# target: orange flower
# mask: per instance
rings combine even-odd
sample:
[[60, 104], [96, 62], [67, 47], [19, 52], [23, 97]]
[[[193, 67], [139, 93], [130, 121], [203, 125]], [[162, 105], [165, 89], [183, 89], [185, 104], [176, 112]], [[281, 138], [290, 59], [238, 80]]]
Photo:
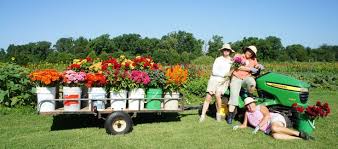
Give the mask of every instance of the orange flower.
[[37, 70], [29, 74], [29, 78], [31, 79], [32, 83], [36, 85], [37, 86], [52, 86], [56, 84], [60, 79], [61, 78], [61, 74], [55, 70], [53, 69], [45, 69], [43, 70]]
[[179, 65], [176, 65], [172, 67], [167, 69], [166, 71], [167, 83], [170, 86], [172, 86], [177, 89], [186, 83], [188, 78], [188, 71], [189, 70], [185, 69]]

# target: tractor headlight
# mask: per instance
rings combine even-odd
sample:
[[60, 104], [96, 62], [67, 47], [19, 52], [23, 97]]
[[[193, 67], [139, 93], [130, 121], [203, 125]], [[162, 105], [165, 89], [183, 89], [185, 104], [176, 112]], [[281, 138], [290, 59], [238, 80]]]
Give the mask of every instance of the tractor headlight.
[[309, 89], [307, 88], [300, 88], [300, 92], [309, 92]]

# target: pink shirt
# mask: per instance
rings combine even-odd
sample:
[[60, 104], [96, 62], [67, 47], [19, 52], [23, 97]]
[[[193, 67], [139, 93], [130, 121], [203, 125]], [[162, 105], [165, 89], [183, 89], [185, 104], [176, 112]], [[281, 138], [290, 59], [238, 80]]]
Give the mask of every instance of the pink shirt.
[[[258, 63], [255, 57], [255, 59], [246, 59], [245, 55], [243, 54], [237, 54], [233, 57], [241, 57], [244, 62], [245, 60], [245, 67], [249, 67], [250, 68], [255, 67]], [[240, 70], [236, 70], [233, 72], [234, 73], [232, 74], [238, 78], [243, 79], [251, 75], [251, 73], [247, 71]]]
[[[263, 119], [263, 114], [260, 110], [260, 106], [258, 105], [257, 104], [255, 111], [253, 112], [246, 112], [248, 120], [248, 121], [252, 126], [257, 127], [259, 124]], [[260, 128], [260, 130], [266, 133], [267, 132], [268, 132], [271, 126], [269, 121], [267, 121], [267, 122], [264, 126]]]

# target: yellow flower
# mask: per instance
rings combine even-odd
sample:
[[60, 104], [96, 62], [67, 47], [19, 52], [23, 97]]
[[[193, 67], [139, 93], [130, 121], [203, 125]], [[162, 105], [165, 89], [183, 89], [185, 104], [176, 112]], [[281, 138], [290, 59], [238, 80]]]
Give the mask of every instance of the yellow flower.
[[80, 60], [78, 59], [74, 59], [73, 62], [73, 64], [79, 64]]

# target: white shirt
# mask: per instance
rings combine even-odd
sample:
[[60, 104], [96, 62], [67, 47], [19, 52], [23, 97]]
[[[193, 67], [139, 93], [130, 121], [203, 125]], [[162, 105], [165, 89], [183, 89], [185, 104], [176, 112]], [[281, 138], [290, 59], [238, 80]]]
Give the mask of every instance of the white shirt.
[[223, 56], [219, 56], [221, 57], [216, 58], [213, 65], [212, 71], [212, 75], [214, 76], [223, 77], [230, 76], [229, 71], [230, 73], [231, 63], [232, 63], [230, 57], [224, 58]]

